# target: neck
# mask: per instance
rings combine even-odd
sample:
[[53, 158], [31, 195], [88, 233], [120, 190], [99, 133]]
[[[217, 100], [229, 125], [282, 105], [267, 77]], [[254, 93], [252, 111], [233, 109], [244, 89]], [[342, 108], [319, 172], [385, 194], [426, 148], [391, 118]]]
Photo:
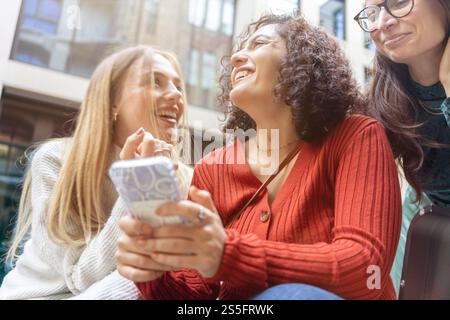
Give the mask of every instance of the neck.
[[285, 121], [278, 124], [273, 123], [272, 125], [267, 124], [263, 126], [257, 126], [257, 130], [256, 141], [258, 148], [262, 151], [269, 151], [276, 150], [291, 149], [293, 145], [299, 142], [300, 138], [297, 133], [293, 124], [291, 124], [291, 121]]
[[416, 58], [409, 63], [407, 63], [409, 70], [410, 75], [413, 80], [417, 83], [423, 86], [430, 86], [436, 84], [439, 80], [439, 70], [442, 57], [444, 52], [442, 48], [439, 48], [439, 50], [432, 50]]

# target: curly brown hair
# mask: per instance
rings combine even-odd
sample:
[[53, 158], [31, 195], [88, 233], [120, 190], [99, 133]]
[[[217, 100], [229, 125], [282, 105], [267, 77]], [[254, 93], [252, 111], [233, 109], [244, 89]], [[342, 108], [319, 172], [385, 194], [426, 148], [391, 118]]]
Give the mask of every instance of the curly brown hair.
[[[266, 25], [276, 25], [277, 34], [286, 41], [287, 53], [280, 67], [278, 78], [278, 83], [274, 89], [274, 96], [283, 101], [290, 107], [297, 132], [302, 139], [309, 142], [322, 140], [326, 135], [350, 113], [355, 113], [360, 110], [364, 100], [355, 81], [348, 61], [336, 40], [324, 31], [309, 24], [300, 13], [296, 12], [292, 14], [280, 15], [267, 14], [248, 26], [247, 30], [239, 37], [237, 47], [239, 51], [254, 32]], [[223, 72], [220, 80], [221, 92], [218, 98], [220, 106], [225, 110], [226, 123], [223, 131], [240, 129], [244, 130], [256, 129], [256, 124], [249, 115], [232, 104], [229, 94], [232, 88], [230, 79], [232, 70], [230, 56], [222, 59]]]

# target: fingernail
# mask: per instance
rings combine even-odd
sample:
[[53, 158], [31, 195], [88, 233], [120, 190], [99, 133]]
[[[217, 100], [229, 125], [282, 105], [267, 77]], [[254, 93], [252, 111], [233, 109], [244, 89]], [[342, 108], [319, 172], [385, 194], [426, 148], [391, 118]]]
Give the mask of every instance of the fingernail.
[[145, 131], [144, 128], [141, 127], [136, 133], [137, 136], [142, 136], [140, 135], [144, 134]]

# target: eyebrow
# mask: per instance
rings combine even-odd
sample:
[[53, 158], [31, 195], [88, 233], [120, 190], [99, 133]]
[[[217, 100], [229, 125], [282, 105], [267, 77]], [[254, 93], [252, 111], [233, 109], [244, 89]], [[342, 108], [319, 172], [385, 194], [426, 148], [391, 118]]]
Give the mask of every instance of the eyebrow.
[[[158, 76], [168, 79], [169, 77], [163, 73], [159, 71], [155, 71], [153, 72], [155, 76]], [[177, 84], [181, 84], [181, 80], [178, 76], [174, 76], [176, 77], [173, 77], [173, 81], [179, 83]]]
[[268, 40], [273, 40], [273, 38], [267, 35], [263, 35], [262, 34], [254, 36], [247, 40], [247, 41], [246, 45], [254, 43], [255, 41], [261, 38], [264, 38]]

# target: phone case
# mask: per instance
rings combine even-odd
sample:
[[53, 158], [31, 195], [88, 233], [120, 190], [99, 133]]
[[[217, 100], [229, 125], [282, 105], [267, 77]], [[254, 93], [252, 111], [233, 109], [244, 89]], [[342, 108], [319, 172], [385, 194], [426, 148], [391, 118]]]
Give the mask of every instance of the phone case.
[[164, 225], [186, 223], [186, 218], [177, 216], [167, 217], [161, 217], [155, 214], [155, 209], [167, 202], [183, 200], [172, 161], [165, 157], [152, 157], [133, 160], [120, 161], [114, 162], [109, 171], [109, 175], [119, 194], [124, 201], [131, 215], [136, 218], [144, 220], [154, 227], [158, 227]]

